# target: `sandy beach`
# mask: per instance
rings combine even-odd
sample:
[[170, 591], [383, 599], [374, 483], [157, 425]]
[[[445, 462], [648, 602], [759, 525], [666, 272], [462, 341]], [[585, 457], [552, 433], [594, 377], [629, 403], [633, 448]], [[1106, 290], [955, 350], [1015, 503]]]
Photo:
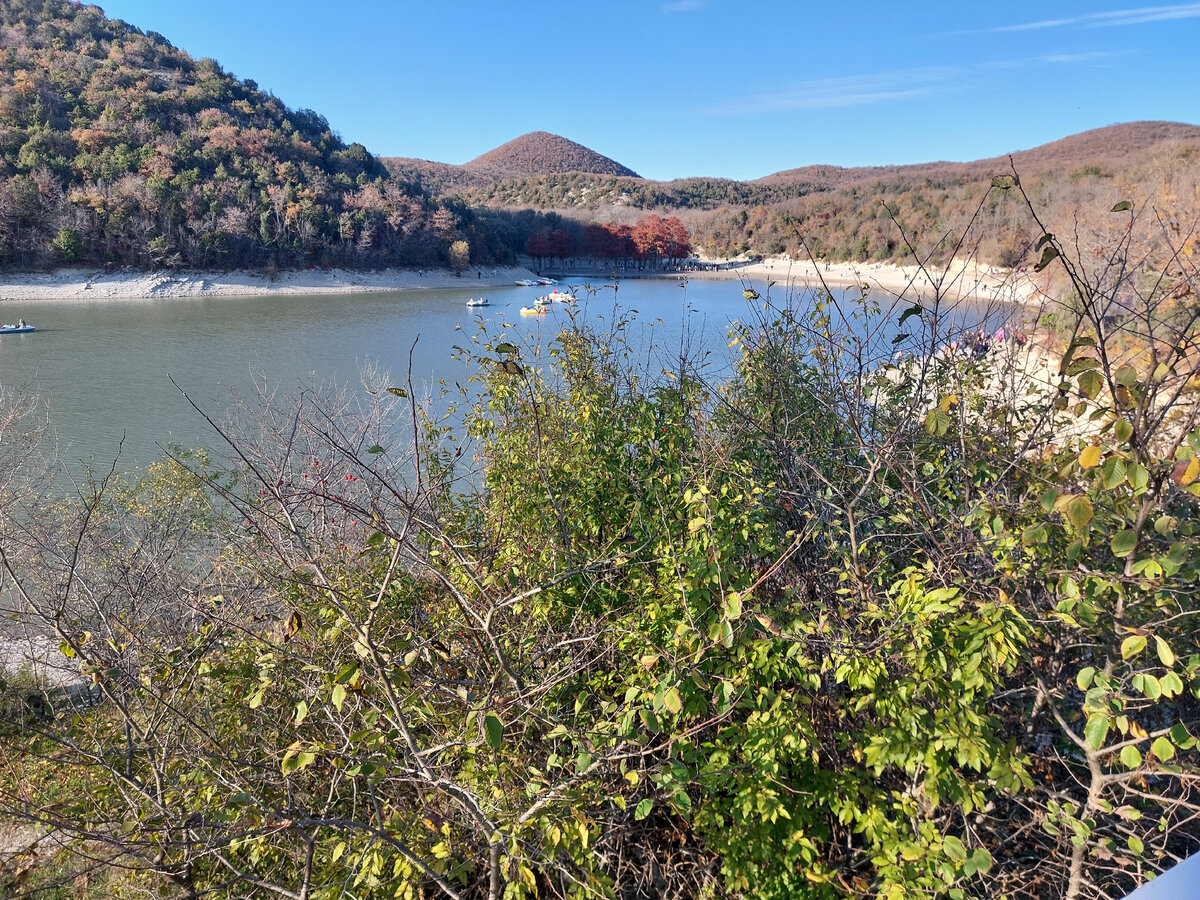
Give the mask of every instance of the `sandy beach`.
[[[378, 291], [437, 289], [458, 289], [469, 292], [536, 277], [527, 267], [472, 267], [459, 276], [446, 269], [392, 269], [372, 271], [316, 270], [283, 271], [273, 278], [263, 274], [238, 271], [225, 273], [174, 271], [133, 272], [70, 268], [47, 273], [0, 275], [0, 301], [57, 300], [83, 302], [145, 298], [186, 298], [280, 294], [341, 294]], [[866, 284], [871, 290], [894, 296], [930, 293], [930, 278], [915, 266], [835, 263], [815, 265], [782, 257], [711, 271], [686, 271], [662, 274], [667, 277], [738, 279], [753, 282], [756, 288], [815, 288], [824, 283], [833, 288]], [[1040, 295], [1036, 284], [1025, 274], [967, 263], [954, 263], [943, 272], [934, 273], [948, 296], [1026, 303]], [[554, 277], [571, 278], [552, 271]], [[633, 277], [654, 273], [629, 273]]]
[[939, 282], [943, 293], [952, 299], [967, 298], [1026, 304], [1044, 299], [1040, 287], [1027, 273], [983, 265], [970, 261], [956, 260], [943, 269], [932, 269], [926, 272], [916, 265], [900, 266], [884, 263], [819, 263], [793, 261], [785, 257], [776, 257], [717, 272], [686, 272], [688, 278], [739, 278], [753, 282], [756, 288], [769, 281], [782, 288], [818, 288], [824, 283], [832, 289], [865, 285], [873, 292], [895, 297], [930, 293], [933, 287], [931, 280]]

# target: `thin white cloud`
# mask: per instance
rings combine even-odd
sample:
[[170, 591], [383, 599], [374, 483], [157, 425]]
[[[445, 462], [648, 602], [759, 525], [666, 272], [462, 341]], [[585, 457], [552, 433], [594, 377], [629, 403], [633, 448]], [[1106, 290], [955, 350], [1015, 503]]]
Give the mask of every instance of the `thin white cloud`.
[[1129, 51], [1082, 51], [1073, 53], [1053, 53], [1032, 57], [984, 61], [977, 64], [977, 68], [984, 70], [1001, 70], [1024, 69], [1039, 65], [1082, 65], [1127, 56]]
[[811, 109], [830, 109], [917, 98], [935, 93], [952, 75], [954, 70], [947, 68], [926, 69], [812, 80], [769, 93], [752, 95], [711, 108], [710, 113], [720, 115], [755, 114]]
[[702, 8], [706, 5], [707, 0], [673, 0], [673, 2], [666, 3], [662, 7], [662, 11], [666, 13], [683, 13], [696, 11]]
[[1171, 20], [1200, 17], [1200, 2], [1167, 6], [1159, 6], [1091, 13], [1079, 16], [1047, 20], [996, 27], [990, 30], [997, 32], [1010, 32], [1046, 29], [1073, 25], [1085, 27], [1105, 27], [1124, 26]]
[[995, 27], [992, 31], [1005, 32], [1033, 30], [1063, 26], [1078, 22], [1080, 19], [1055, 19], [1021, 24]]
[[1052, 64], [1072, 65], [1093, 62], [1104, 59], [1108, 59], [1120, 55], [1119, 53], [1104, 51], [1091, 51], [1087, 52], [1050, 54], [1037, 57], [1037, 61]]

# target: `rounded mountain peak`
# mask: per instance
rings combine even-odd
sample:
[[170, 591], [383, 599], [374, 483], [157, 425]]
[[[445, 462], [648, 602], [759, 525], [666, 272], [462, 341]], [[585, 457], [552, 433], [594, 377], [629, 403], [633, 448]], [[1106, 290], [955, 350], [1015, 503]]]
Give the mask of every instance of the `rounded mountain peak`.
[[535, 131], [518, 137], [466, 163], [463, 168], [477, 172], [506, 177], [521, 176], [534, 176], [575, 172], [603, 175], [617, 175], [637, 177], [637, 173], [613, 160], [568, 139], [547, 132]]

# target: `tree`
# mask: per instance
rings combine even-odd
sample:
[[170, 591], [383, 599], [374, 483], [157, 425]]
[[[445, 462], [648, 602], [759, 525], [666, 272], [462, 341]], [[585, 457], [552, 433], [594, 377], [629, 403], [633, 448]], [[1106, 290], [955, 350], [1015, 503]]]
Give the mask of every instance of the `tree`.
[[470, 249], [468, 243], [464, 240], [457, 240], [452, 243], [448, 249], [448, 256], [450, 264], [456, 275], [460, 275], [470, 265]]
[[69, 226], [62, 226], [52, 243], [51, 247], [57, 258], [64, 263], [72, 263], [78, 261], [83, 253], [83, 247], [82, 238], [78, 230]]

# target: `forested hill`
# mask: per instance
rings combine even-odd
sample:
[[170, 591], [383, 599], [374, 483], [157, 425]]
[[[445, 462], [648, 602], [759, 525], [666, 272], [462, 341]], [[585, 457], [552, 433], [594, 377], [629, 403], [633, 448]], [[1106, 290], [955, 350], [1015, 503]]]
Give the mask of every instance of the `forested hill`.
[[[628, 222], [647, 212], [677, 215], [689, 229], [694, 247], [712, 256], [789, 253], [802, 255], [801, 235], [815, 254], [838, 260], [905, 260], [912, 252], [900, 232], [927, 249], [966, 224], [994, 176], [1015, 170], [1043, 210], [1068, 216], [1120, 191], [1176, 197], [1178, 203], [1197, 205], [1194, 183], [1200, 175], [1200, 126], [1172, 122], [1133, 122], [1092, 130], [1031, 149], [977, 161], [851, 168], [823, 165], [786, 170], [751, 182], [714, 178], [685, 178], [666, 182], [586, 172], [527, 174], [505, 177], [447, 177], [443, 170], [406, 170], [435, 194], [451, 196], [469, 206], [504, 211], [530, 209], [566, 220]], [[985, 208], [979, 231], [986, 235], [978, 249], [986, 262], [1017, 265], [1039, 233], [1032, 222], [1014, 215], [1010, 203]]]
[[636, 172], [588, 148], [560, 136], [539, 131], [526, 134], [474, 159], [464, 166], [470, 171], [507, 176], [515, 176], [573, 172], [582, 172], [595, 174], [638, 177]]
[[446, 194], [487, 187], [506, 179], [533, 179], [566, 174], [641, 179], [633, 170], [580, 144], [560, 136], [541, 131], [520, 136], [461, 165], [398, 157], [380, 159], [397, 176], [419, 182], [432, 194]]
[[486, 245], [456, 213], [431, 203], [419, 187], [393, 176], [359, 143], [344, 144], [318, 112], [290, 109], [250, 81], [234, 78], [211, 59], [194, 59], [161, 36], [105, 17], [101, 9], [60, 0], [5, 0], [0, 6], [0, 267], [37, 268], [73, 263], [214, 268], [320, 265], [429, 265], [444, 262], [451, 241], [473, 237], [473, 256], [486, 259]]

